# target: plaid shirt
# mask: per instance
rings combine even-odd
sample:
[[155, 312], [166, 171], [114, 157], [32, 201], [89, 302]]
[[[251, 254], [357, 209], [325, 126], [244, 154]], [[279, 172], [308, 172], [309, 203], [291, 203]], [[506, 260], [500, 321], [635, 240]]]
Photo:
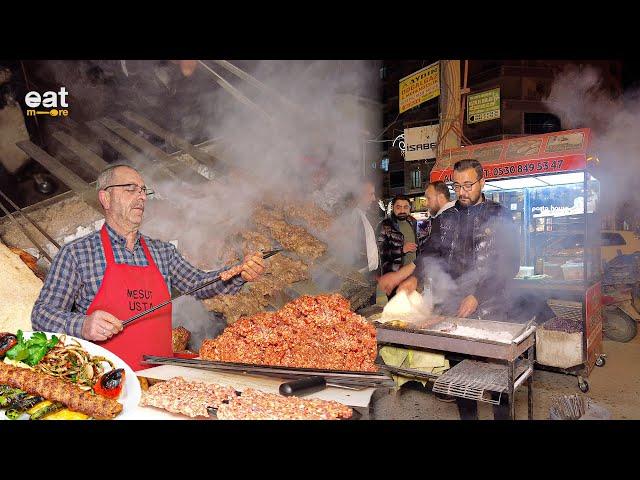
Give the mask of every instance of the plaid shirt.
[[[69, 243], [62, 248], [54, 259], [39, 296], [34, 305], [31, 318], [34, 330], [64, 333], [82, 338], [81, 331], [88, 308], [95, 298], [103, 279], [106, 268], [106, 261], [101, 241], [100, 230]], [[143, 236], [153, 260], [163, 276], [170, 293], [172, 286], [182, 293], [213, 278], [223, 270], [206, 272], [195, 267], [185, 260], [174, 245], [138, 233], [132, 253], [126, 247], [126, 240], [107, 225], [107, 229], [112, 246], [115, 263], [146, 267], [148, 263], [139, 238]], [[239, 275], [226, 282], [219, 281], [193, 294], [198, 299], [208, 298], [218, 294], [236, 294], [245, 282]]]

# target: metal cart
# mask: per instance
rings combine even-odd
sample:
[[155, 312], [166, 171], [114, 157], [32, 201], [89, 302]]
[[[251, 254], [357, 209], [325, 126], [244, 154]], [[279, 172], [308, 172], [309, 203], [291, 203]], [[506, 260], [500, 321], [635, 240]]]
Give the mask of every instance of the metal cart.
[[600, 184], [596, 177], [600, 162], [591, 150], [591, 130], [585, 128], [539, 135], [526, 136], [450, 149], [440, 154], [430, 175], [431, 181], [441, 180], [451, 182], [454, 162], [467, 158], [476, 158], [482, 164], [485, 182], [483, 192], [487, 198], [499, 203], [509, 209], [520, 236], [520, 259], [521, 271], [509, 286], [514, 300], [508, 311], [512, 319], [524, 314], [520, 321], [535, 314], [540, 324], [553, 317], [548, 301], [557, 300], [575, 303], [576, 320], [582, 324], [583, 354], [579, 386], [585, 392], [589, 385], [583, 380], [596, 365], [604, 365], [602, 346], [602, 305], [600, 251]]
[[[534, 367], [535, 326], [532, 321], [525, 325], [485, 320], [454, 318], [445, 317], [441, 322], [424, 329], [408, 326], [394, 326], [373, 321], [377, 329], [378, 343], [420, 348], [461, 354], [488, 360], [484, 362], [466, 359], [437, 378], [433, 391], [490, 403], [499, 402], [502, 394], [507, 394], [510, 418], [515, 419], [514, 392], [526, 382], [528, 390], [528, 418], [533, 419], [533, 392], [532, 378]], [[455, 335], [455, 330], [448, 332], [442, 326], [452, 322], [464, 326], [496, 332], [511, 332], [511, 341], [499, 341]], [[432, 376], [413, 370], [383, 367], [392, 372], [419, 377], [432, 378]]]
[[[603, 367], [606, 362], [606, 354], [598, 352], [592, 364], [589, 361], [588, 353], [591, 346], [589, 343], [590, 337], [583, 333], [582, 338], [582, 353], [580, 363], [568, 368], [563, 368], [552, 365], [546, 365], [538, 361], [537, 364], [539, 369], [551, 371], [576, 376], [578, 381], [578, 387], [584, 393], [588, 392], [589, 388], [588, 380], [586, 380], [594, 366]], [[590, 318], [590, 314], [589, 316], [582, 311], [590, 306], [586, 303], [551, 299], [547, 301], [549, 307], [557, 317], [566, 318], [580, 324], [586, 323], [585, 319]], [[595, 303], [599, 305], [601, 301], [598, 299], [592, 300], [591, 303]], [[582, 325], [583, 331], [587, 325]]]

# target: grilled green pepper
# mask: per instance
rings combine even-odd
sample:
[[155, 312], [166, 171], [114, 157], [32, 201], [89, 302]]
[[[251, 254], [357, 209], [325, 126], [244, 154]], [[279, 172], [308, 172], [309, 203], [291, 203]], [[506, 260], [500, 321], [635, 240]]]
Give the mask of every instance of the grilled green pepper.
[[31, 410], [30, 420], [38, 420], [48, 415], [60, 410], [64, 408], [63, 404], [59, 402], [42, 402], [42, 407], [37, 406]]

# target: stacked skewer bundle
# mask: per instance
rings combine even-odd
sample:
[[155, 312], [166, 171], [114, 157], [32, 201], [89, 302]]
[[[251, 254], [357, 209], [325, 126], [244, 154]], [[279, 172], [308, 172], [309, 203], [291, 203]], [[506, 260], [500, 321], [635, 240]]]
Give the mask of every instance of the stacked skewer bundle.
[[550, 411], [552, 418], [556, 418], [564, 420], [578, 420], [584, 415], [589, 405], [589, 401], [586, 397], [575, 395], [565, 395], [556, 398], [554, 404], [551, 406]]

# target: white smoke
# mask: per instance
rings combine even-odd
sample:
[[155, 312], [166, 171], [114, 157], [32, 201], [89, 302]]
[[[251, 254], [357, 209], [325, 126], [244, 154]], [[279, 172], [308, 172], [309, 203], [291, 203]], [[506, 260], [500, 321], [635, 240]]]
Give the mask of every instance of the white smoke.
[[[196, 186], [174, 179], [142, 154], [125, 160], [144, 170], [145, 183], [155, 190], [162, 200], [148, 200], [141, 232], [164, 241], [178, 240], [178, 250], [199, 267], [210, 269], [222, 267], [225, 262], [221, 254], [225, 241], [233, 234], [249, 228], [253, 208], [268, 197], [278, 200], [286, 196], [295, 201], [312, 201], [332, 214], [342, 214], [345, 206], [339, 201], [349, 193], [357, 193], [363, 182], [364, 166], [363, 145], [382, 128], [382, 112], [358, 100], [361, 96], [377, 102], [379, 98], [379, 79], [374, 61], [270, 61], [238, 62], [250, 74], [267, 86], [268, 92], [238, 79], [211, 61], [205, 61], [249, 100], [242, 100], [227, 91], [199, 64], [195, 75], [182, 82], [193, 82], [185, 105], [178, 110], [168, 99], [160, 108], [166, 118], [148, 118], [162, 126], [191, 123], [191, 112], [202, 112], [205, 123], [203, 130], [207, 139], [219, 139], [215, 147], [227, 165], [238, 169], [234, 174]], [[119, 116], [121, 105], [141, 115], [146, 115], [122, 99], [136, 99], [155, 108], [159, 103], [153, 100], [163, 88], [145, 92], [142, 81], [127, 91], [127, 80], [101, 83], [83, 75], [70, 75], [74, 68], [51, 61], [43, 69], [44, 74], [66, 86], [73, 99], [81, 99], [83, 94], [99, 98], [94, 106], [84, 105], [82, 119], [108, 116], [125, 125], [132, 126]], [[192, 327], [206, 321], [206, 312], [182, 302], [183, 314], [179, 317]], [[353, 238], [335, 236], [329, 246], [329, 254], [353, 250]], [[155, 71], [155, 62], [149, 60], [147, 72], [144, 62], [136, 62], [137, 72], [149, 73]], [[119, 63], [95, 62], [106, 67], [116, 65], [112, 78], [117, 78]], [[183, 132], [185, 138], [190, 141], [196, 133]], [[330, 232], [320, 232], [319, 237], [326, 240]], [[230, 246], [239, 251], [239, 240]], [[131, 73], [128, 78], [133, 83], [136, 77]]]
[[600, 209], [607, 214], [611, 214], [624, 205], [640, 206], [640, 196], [634, 173], [639, 171], [640, 136], [635, 133], [640, 121], [640, 98], [637, 91], [628, 92], [617, 98], [612, 97], [611, 93], [604, 89], [601, 74], [591, 66], [582, 67], [570, 66], [557, 76], [552, 86], [549, 97], [544, 102], [551, 112], [560, 118], [564, 129], [581, 128], [587, 127], [592, 129], [592, 150], [601, 162], [593, 172], [594, 176], [600, 181], [603, 194]]

